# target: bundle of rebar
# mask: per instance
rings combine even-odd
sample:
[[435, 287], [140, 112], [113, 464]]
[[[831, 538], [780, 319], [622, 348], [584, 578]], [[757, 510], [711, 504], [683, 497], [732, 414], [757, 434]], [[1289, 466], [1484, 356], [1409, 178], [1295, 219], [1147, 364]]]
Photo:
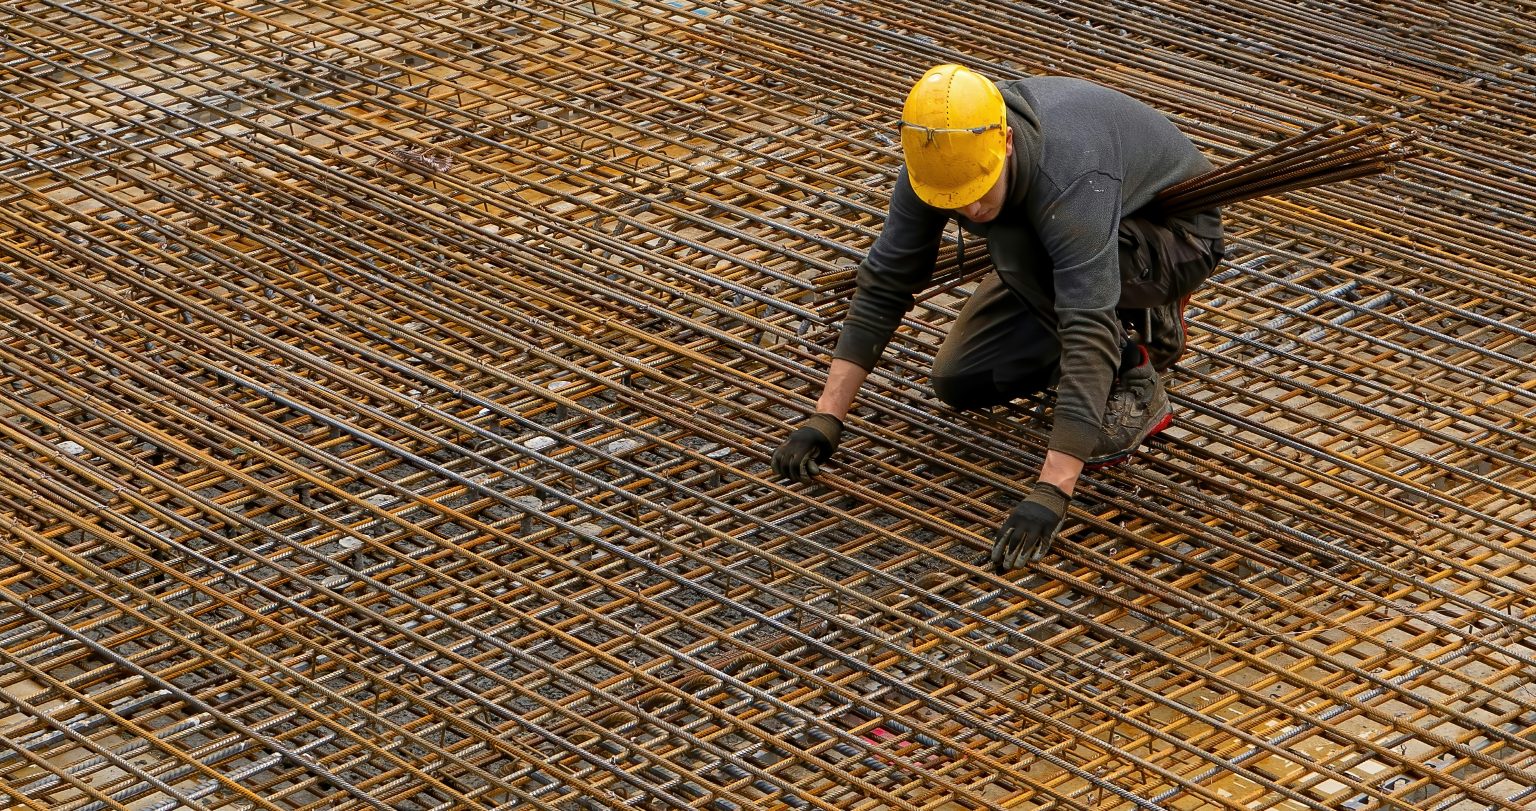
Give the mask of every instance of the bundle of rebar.
[[[0, 807], [47, 811], [435, 811], [603, 809], [1373, 811], [1529, 808], [1536, 793], [1536, 345], [1529, 133], [1536, 102], [1519, 4], [1215, 4], [670, 0], [264, 0], [29, 0], [0, 4], [0, 740]], [[820, 393], [843, 303], [819, 287], [861, 257], [879, 227], [899, 157], [889, 123], [912, 79], [961, 54], [985, 75], [1056, 73], [1100, 79], [1169, 113], [1215, 162], [1235, 160], [1310, 122], [1341, 118], [1424, 132], [1425, 152], [1388, 182], [1332, 183], [1227, 208], [1227, 259], [1192, 305], [1189, 355], [1167, 384], [1179, 421], [1123, 467], [1083, 479], [1051, 556], [1002, 578], [975, 562], [1000, 518], [1022, 498], [1047, 446], [1037, 403], [957, 414], [934, 400], [926, 376], [970, 284], [966, 273], [918, 297], [813, 487], [773, 478], [768, 456]]]
[[1154, 210], [1164, 216], [1174, 216], [1282, 193], [1380, 174], [1397, 164], [1420, 153], [1410, 145], [1416, 134], [1389, 136], [1379, 124], [1356, 125], [1332, 135], [1344, 122], [1329, 121], [1210, 171], [1187, 179], [1160, 192], [1153, 200]]
[[[1158, 193], [1142, 214], [1159, 217], [1176, 216], [1260, 198], [1385, 173], [1395, 165], [1421, 154], [1412, 145], [1417, 133], [1389, 136], [1380, 124], [1356, 125], [1330, 135], [1345, 124], [1337, 120], [1323, 123], [1205, 173], [1186, 179]], [[932, 282], [944, 288], [972, 279], [990, 269], [983, 251], [966, 256], [963, 233], [957, 236], [957, 243], [944, 245], [936, 261]], [[821, 296], [848, 296], [855, 284], [855, 270], [847, 269], [820, 276], [815, 289]]]

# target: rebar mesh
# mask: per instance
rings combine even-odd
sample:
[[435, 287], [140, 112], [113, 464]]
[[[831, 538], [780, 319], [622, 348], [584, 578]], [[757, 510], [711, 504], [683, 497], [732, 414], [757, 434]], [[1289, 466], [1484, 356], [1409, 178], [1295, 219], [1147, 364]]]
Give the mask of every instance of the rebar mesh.
[[[1469, 809], [1528, 807], [1536, 796], [1536, 509], [1536, 322], [1528, 258], [1536, 248], [1529, 139], [1536, 111], [1524, 4], [1008, 3], [627, 0], [552, 2], [17, 2], [0, 3], [0, 291], [8, 316], [0, 326], [0, 793], [9, 807], [36, 809], [880, 808]], [[996, 78], [1048, 71], [1095, 78], [1158, 106], [1220, 162], [1335, 116], [1416, 131], [1425, 156], [1394, 174], [1229, 207], [1227, 260], [1194, 307], [1191, 351], [1170, 383], [1180, 422], [1127, 466], [1086, 480], [1051, 558], [1003, 579], [974, 563], [1045, 448], [1034, 405], [957, 415], [931, 399], [926, 368], [985, 251], [946, 252], [945, 283], [921, 299], [868, 385], [839, 456], [810, 488], [774, 481], [765, 458], [819, 389], [853, 265], [878, 229], [898, 157], [891, 124], [906, 86], [930, 64], [959, 59]]]

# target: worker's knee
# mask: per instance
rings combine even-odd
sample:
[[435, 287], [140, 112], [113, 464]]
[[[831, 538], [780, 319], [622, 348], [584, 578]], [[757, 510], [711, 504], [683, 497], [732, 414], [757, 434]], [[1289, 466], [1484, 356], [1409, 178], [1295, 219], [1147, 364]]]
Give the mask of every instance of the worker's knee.
[[1057, 364], [1053, 361], [1043, 366], [1020, 369], [1008, 367], [957, 374], [946, 374], [936, 368], [929, 378], [936, 398], [952, 408], [961, 411], [986, 409], [1007, 403], [1019, 398], [1038, 394], [1055, 385], [1058, 374]]
[[988, 372], [962, 375], [935, 375], [930, 380], [935, 396], [949, 407], [960, 411], [986, 409], [1006, 402], [1011, 398], [1003, 394], [994, 383], [992, 374]]

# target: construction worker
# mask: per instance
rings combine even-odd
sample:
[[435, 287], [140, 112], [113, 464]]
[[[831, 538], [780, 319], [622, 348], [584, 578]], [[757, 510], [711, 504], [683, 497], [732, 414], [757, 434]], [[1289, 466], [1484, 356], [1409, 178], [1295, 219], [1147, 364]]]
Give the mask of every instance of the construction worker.
[[964, 67], [947, 63], [928, 70], [907, 95], [899, 127], [904, 160], [883, 229], [857, 271], [857, 284], [818, 406], [773, 454], [773, 468], [783, 477], [806, 483], [835, 452], [851, 402], [918, 293], [930, 283], [944, 228], [953, 217], [965, 231], [985, 237], [995, 269], [971, 294], [935, 357], [930, 382], [936, 397], [955, 409], [984, 409], [1055, 386], [1054, 418], [1046, 456], [1028, 494], [997, 529], [989, 561], [1000, 574], [1042, 557], [1057, 534], [1080, 472], [1118, 463], [1173, 420], [1160, 375], [1180, 357], [1185, 343], [1183, 312], [1190, 294], [1207, 278], [1223, 254], [1219, 210], [1165, 220], [1146, 207], [1160, 189], [1212, 168], [1202, 154], [1163, 114], [1119, 92], [1078, 78], [1038, 77], [995, 83]]

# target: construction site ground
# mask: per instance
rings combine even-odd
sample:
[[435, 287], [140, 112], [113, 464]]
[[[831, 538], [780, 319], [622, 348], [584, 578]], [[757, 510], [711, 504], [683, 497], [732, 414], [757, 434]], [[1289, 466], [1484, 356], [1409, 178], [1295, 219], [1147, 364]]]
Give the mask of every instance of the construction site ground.
[[[44, 811], [584, 809], [1076, 809], [1481, 811], [1536, 808], [1536, 202], [1536, 27], [1530, 2], [757, 0], [217, 0], [4, 0], [0, 24], [0, 807]], [[1190, 350], [1167, 379], [1178, 422], [1123, 466], [1085, 478], [1049, 557], [1003, 577], [978, 564], [1000, 519], [1027, 491], [1048, 439], [1048, 402], [957, 414], [933, 398], [927, 369], [960, 304], [988, 268], [984, 244], [945, 245], [936, 274], [863, 391], [837, 455], [810, 486], [775, 479], [767, 458], [819, 394], [858, 261], [879, 231], [900, 158], [895, 126], [906, 89], [930, 65], [957, 60], [997, 79], [1047, 73], [1094, 79], [1162, 110], [1218, 165], [1332, 118], [1415, 134], [1423, 155], [1388, 174], [1228, 206], [1225, 260], [1190, 307]]]

